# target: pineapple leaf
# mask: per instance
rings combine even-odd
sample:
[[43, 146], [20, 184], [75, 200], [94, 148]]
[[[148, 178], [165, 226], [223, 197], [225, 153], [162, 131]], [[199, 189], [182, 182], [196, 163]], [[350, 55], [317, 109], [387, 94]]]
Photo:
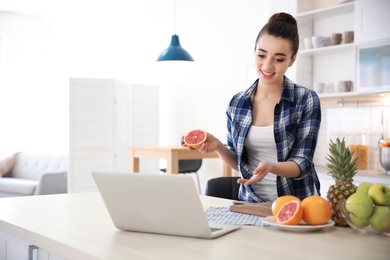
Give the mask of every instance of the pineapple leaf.
[[329, 162], [325, 164], [329, 170], [328, 175], [331, 175], [334, 180], [339, 181], [337, 180], [343, 181], [352, 182], [354, 176], [357, 172], [357, 158], [352, 159], [352, 153], [348, 148], [344, 137], [341, 141], [338, 137], [336, 141], [330, 140], [329, 147], [329, 153], [325, 159]]

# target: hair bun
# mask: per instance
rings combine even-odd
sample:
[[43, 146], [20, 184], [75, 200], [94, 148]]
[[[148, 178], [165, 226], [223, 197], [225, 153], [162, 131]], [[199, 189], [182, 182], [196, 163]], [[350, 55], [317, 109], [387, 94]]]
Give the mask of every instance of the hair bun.
[[288, 23], [293, 25], [297, 25], [297, 23], [294, 17], [287, 13], [281, 12], [280, 13], [276, 13], [270, 17], [268, 22], [271, 23], [277, 21]]
[[276, 13], [272, 15], [269, 19], [267, 24], [261, 29], [256, 39], [255, 46], [256, 51], [256, 46], [259, 40], [262, 35], [267, 34], [273, 36], [282, 38], [287, 40], [291, 43], [292, 57], [297, 54], [299, 46], [299, 38], [297, 22], [293, 16], [287, 13], [282, 12]]

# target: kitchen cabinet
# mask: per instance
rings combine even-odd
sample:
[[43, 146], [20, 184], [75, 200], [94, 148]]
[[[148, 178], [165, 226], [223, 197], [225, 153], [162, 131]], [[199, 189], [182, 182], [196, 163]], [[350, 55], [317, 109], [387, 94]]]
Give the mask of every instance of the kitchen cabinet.
[[355, 81], [355, 43], [344, 43], [344, 38], [341, 44], [309, 49], [305, 49], [303, 45], [305, 38], [310, 38], [313, 36], [321, 36], [330, 37], [334, 33], [339, 33], [343, 34], [347, 31], [354, 31], [355, 19], [354, 12], [355, 6], [354, 2], [350, 2], [342, 4], [335, 4], [324, 7], [317, 8], [319, 1], [297, 0], [297, 12], [296, 17], [298, 24], [300, 36], [300, 48], [296, 65], [297, 78], [296, 81], [300, 84], [313, 89], [314, 83], [324, 83], [325, 87], [323, 93], [317, 93], [321, 96], [330, 96], [351, 95], [355, 91], [349, 92], [339, 93], [337, 86], [339, 81], [344, 81], [346, 80]]
[[[377, 183], [381, 183], [385, 184], [390, 187], [390, 175], [387, 175], [383, 172], [378, 171], [374, 170], [359, 170], [357, 174], [354, 177], [354, 183], [357, 187], [360, 183], [364, 182]], [[326, 167], [316, 167], [317, 173], [320, 180], [321, 186], [321, 196], [325, 198], [326, 198], [329, 187], [335, 183], [335, 182], [331, 176], [327, 174], [328, 171]]]
[[[296, 0], [296, 17], [299, 29], [301, 46], [296, 64], [296, 82], [307, 87], [314, 89], [315, 83], [324, 83], [325, 87], [323, 92], [318, 92], [321, 98], [358, 96], [361, 94], [390, 92], [390, 73], [389, 69], [390, 63], [390, 56], [389, 52], [390, 46], [390, 17], [387, 13], [390, 8], [390, 0], [359, 0], [342, 3], [338, 1]], [[354, 42], [345, 44], [344, 37], [340, 45], [334, 45], [309, 49], [304, 49], [304, 39], [314, 36], [323, 36], [330, 37], [334, 32], [343, 34], [347, 31], [354, 31]], [[351, 91], [340, 90], [338, 86], [340, 81], [353, 81], [353, 87]]]
[[[133, 84], [111, 79], [70, 78], [70, 141], [68, 185], [68, 192], [97, 191], [96, 187], [91, 175], [91, 171], [110, 171], [129, 172], [128, 146], [158, 145], [159, 126], [158, 105], [158, 88], [153, 86]], [[141, 162], [141, 171], [158, 172], [158, 160], [148, 159]]]
[[390, 0], [361, 0], [357, 1], [356, 0], [355, 15], [356, 24], [355, 29], [355, 41], [358, 43], [372, 41], [382, 40], [390, 38], [390, 31], [389, 27], [390, 23], [390, 18], [389, 14], [390, 6]]
[[373, 93], [390, 92], [390, 41], [376, 41], [366, 44], [362, 44], [357, 46], [357, 83], [358, 89], [356, 90], [360, 93]]
[[12, 236], [6, 233], [0, 233], [0, 259], [5, 260], [15, 260], [19, 259], [38, 260], [65, 260], [65, 259], [49, 252], [43, 249], [29, 243], [28, 242], [14, 236]]

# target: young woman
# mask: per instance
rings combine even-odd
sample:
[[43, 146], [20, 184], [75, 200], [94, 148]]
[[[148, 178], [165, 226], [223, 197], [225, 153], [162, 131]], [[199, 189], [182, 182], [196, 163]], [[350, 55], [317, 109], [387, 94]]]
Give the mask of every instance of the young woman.
[[286, 13], [278, 13], [271, 16], [268, 22], [258, 34], [255, 45], [255, 59], [258, 78], [251, 87], [233, 96], [227, 109], [227, 124], [228, 130], [227, 147], [209, 132], [206, 142], [197, 150], [205, 153], [216, 151], [223, 161], [241, 174], [240, 184], [239, 199], [251, 202], [274, 201], [278, 196], [287, 195], [293, 195], [301, 199], [310, 195], [319, 194], [320, 188], [319, 180], [313, 164], [313, 158], [317, 142], [321, 119], [320, 101], [317, 94], [311, 90], [294, 83], [284, 75], [288, 68], [292, 66], [296, 60], [299, 44], [299, 39], [296, 19]]

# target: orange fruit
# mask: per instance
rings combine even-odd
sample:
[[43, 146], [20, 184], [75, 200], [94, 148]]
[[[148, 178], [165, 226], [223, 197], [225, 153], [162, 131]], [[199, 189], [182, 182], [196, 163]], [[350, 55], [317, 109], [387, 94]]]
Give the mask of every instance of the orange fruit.
[[317, 195], [312, 195], [314, 196], [309, 196], [302, 200], [303, 214], [302, 218], [307, 224], [312, 225], [322, 225], [328, 223], [328, 222], [331, 218], [332, 213], [332, 209], [328, 201], [325, 199]]
[[303, 213], [303, 209], [300, 201], [295, 200], [291, 200], [283, 205], [279, 210], [276, 215], [276, 221], [278, 224], [289, 225], [296, 225], [301, 221]]
[[292, 200], [295, 200], [300, 201], [300, 199], [294, 196], [290, 195], [285, 195], [277, 198], [272, 204], [272, 212], [275, 217], [277, 213], [282, 206], [286, 203]]
[[184, 143], [189, 147], [195, 148], [199, 148], [206, 140], [207, 138], [207, 134], [203, 130], [197, 129], [196, 130], [192, 130], [187, 133], [184, 137]]

